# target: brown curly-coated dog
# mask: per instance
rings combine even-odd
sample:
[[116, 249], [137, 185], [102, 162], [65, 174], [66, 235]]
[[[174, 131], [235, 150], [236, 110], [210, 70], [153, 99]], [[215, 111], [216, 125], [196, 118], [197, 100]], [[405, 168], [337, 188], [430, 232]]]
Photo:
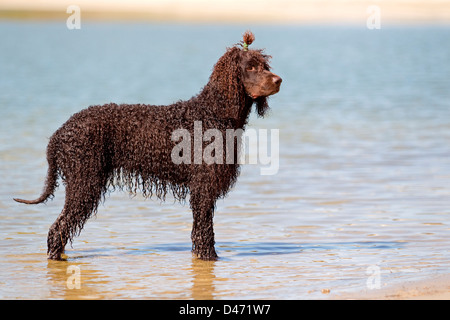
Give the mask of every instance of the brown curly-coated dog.
[[[182, 101], [166, 106], [159, 106], [139, 104], [108, 104], [90, 107], [74, 115], [51, 136], [47, 149], [48, 173], [43, 194], [36, 200], [13, 199], [19, 202], [29, 204], [41, 203], [52, 197], [60, 176], [66, 188], [66, 195], [64, 208], [49, 230], [47, 243], [49, 258], [59, 260], [67, 242], [80, 233], [87, 219], [96, 212], [99, 202], [109, 189], [117, 187], [133, 192], [140, 191], [147, 197], [154, 195], [163, 201], [168, 191], [177, 199], [183, 201], [189, 193], [190, 206], [193, 212], [193, 226], [191, 236], [193, 253], [201, 259], [212, 260], [218, 258], [214, 247], [213, 216], [216, 200], [225, 196], [236, 180], [239, 173], [239, 162], [225, 160], [209, 163], [201, 161], [174, 163], [172, 153], [177, 143], [172, 135], [176, 129], [185, 129], [193, 135], [196, 122], [201, 121], [203, 130], [217, 129], [225, 136], [227, 129], [237, 130], [245, 127], [254, 102], [258, 115], [263, 116], [268, 107], [266, 97], [279, 91], [281, 78], [269, 71], [268, 56], [260, 50], [247, 49], [254, 40], [252, 32], [245, 32], [243, 42], [228, 49], [215, 65], [208, 83], [198, 95], [187, 101]], [[234, 155], [239, 147], [239, 138], [235, 144], [233, 139]], [[191, 152], [195, 153], [195, 140]], [[205, 146], [204, 141], [199, 144]]]

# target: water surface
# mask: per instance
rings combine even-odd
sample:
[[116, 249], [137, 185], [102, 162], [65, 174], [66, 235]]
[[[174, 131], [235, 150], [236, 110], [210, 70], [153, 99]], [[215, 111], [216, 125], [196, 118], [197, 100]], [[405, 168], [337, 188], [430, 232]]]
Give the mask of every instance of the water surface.
[[[166, 104], [191, 97], [205, 85], [214, 64], [227, 47], [237, 43], [248, 26], [228, 26], [84, 23], [81, 30], [68, 30], [64, 23], [0, 22], [0, 163], [0, 299], [304, 299], [329, 298], [343, 293], [374, 290], [371, 280], [377, 277], [382, 288], [409, 280], [416, 280], [449, 272], [450, 157], [450, 31], [448, 27], [384, 27], [380, 31], [359, 27], [289, 27], [257, 26], [252, 28], [256, 36], [255, 47], [264, 47], [272, 57], [273, 71], [284, 78], [280, 93], [270, 98], [271, 112], [265, 119], [251, 118], [250, 128], [280, 129], [280, 165], [277, 175], [261, 176], [259, 165], [245, 165], [236, 186], [227, 198], [218, 202], [215, 218], [216, 247], [221, 259], [212, 263], [192, 259], [190, 242], [191, 214], [188, 205], [150, 200], [120, 192], [112, 193], [72, 245], [67, 246], [68, 261], [58, 262], [46, 260], [46, 238], [48, 229], [59, 213], [64, 202], [64, 188], [59, 188], [54, 199], [45, 205], [27, 206], [14, 203], [12, 197], [35, 198], [42, 189], [46, 172], [45, 149], [49, 137], [70, 115], [90, 105], [111, 102]], [[79, 270], [81, 287], [71, 289], [72, 270]]]

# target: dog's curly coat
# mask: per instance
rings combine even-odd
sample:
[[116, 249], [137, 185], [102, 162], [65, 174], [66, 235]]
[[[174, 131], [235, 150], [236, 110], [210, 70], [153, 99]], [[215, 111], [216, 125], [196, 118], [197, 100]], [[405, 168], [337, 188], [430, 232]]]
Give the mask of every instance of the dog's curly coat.
[[[30, 204], [41, 203], [52, 197], [60, 176], [66, 188], [65, 204], [61, 213], [50, 228], [47, 241], [49, 258], [59, 260], [64, 251], [65, 245], [81, 232], [86, 221], [97, 209], [99, 202], [108, 190], [118, 187], [134, 193], [140, 190], [147, 198], [153, 195], [163, 200], [169, 191], [177, 200], [185, 200], [190, 193], [190, 206], [193, 212], [192, 250], [200, 259], [217, 259], [214, 247], [213, 216], [216, 200], [225, 196], [236, 181], [239, 171], [239, 163], [224, 164], [175, 164], [171, 159], [171, 152], [176, 143], [170, 137], [174, 130], [183, 128], [192, 133], [194, 129], [194, 121], [202, 121], [203, 130], [213, 128], [225, 133], [226, 129], [237, 129], [245, 127], [253, 103], [256, 103], [258, 116], [263, 116], [268, 107], [266, 97], [279, 91], [281, 78], [270, 72], [268, 62], [269, 56], [263, 54], [261, 50], [249, 50], [247, 46], [255, 40], [252, 32], [246, 32], [242, 43], [229, 48], [216, 64], [208, 83], [198, 95], [187, 101], [181, 101], [168, 106], [158, 106], [139, 104], [129, 105], [125, 104], [117, 105], [112, 103], [100, 106], [92, 106], [74, 115], [51, 136], [47, 149], [48, 173], [43, 193], [37, 200], [13, 199], [19, 202]], [[234, 149], [240, 148], [236, 142]]]

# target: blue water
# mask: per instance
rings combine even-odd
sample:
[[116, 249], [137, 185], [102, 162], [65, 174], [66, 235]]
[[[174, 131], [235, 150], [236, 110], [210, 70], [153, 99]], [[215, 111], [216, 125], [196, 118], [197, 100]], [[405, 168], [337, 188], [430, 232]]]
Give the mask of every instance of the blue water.
[[[83, 23], [81, 30], [68, 30], [64, 22], [3, 22], [0, 26], [0, 218], [0, 298], [101, 298], [238, 299], [268, 298], [272, 299], [327, 298], [348, 292], [368, 291], [367, 280], [374, 266], [380, 269], [381, 287], [447, 273], [450, 266], [449, 240], [450, 184], [450, 28], [445, 26], [383, 26], [381, 30], [368, 30], [365, 26], [253, 26], [256, 39], [252, 47], [263, 48], [272, 56], [272, 70], [284, 79], [279, 94], [270, 98], [271, 112], [264, 120], [251, 116], [250, 128], [279, 129], [280, 163], [277, 175], [261, 176], [258, 165], [246, 165], [236, 186], [227, 198], [218, 203], [215, 224], [217, 248], [222, 260], [208, 263], [193, 259], [190, 252], [191, 215], [188, 206], [150, 201], [118, 192], [111, 195], [67, 251], [68, 262], [46, 261], [46, 236], [48, 228], [60, 212], [64, 199], [64, 188], [60, 187], [54, 200], [45, 205], [23, 206], [12, 201], [12, 197], [35, 198], [41, 190], [46, 172], [45, 149], [49, 137], [72, 114], [90, 105], [111, 102], [166, 104], [195, 95], [206, 84], [213, 66], [226, 48], [240, 41], [247, 26], [117, 23]], [[66, 284], [68, 267], [72, 265], [81, 269], [81, 289], [70, 289]]]

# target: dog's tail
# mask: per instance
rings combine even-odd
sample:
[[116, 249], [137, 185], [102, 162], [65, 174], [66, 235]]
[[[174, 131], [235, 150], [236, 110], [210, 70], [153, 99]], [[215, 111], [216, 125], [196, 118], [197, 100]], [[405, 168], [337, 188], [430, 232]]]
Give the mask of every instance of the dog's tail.
[[38, 204], [46, 201], [49, 197], [53, 197], [53, 193], [58, 185], [57, 181], [58, 177], [58, 171], [55, 154], [53, 151], [52, 145], [49, 145], [47, 152], [47, 160], [49, 165], [47, 175], [44, 189], [40, 197], [34, 200], [26, 200], [15, 198], [14, 199], [16, 202], [28, 204]]

